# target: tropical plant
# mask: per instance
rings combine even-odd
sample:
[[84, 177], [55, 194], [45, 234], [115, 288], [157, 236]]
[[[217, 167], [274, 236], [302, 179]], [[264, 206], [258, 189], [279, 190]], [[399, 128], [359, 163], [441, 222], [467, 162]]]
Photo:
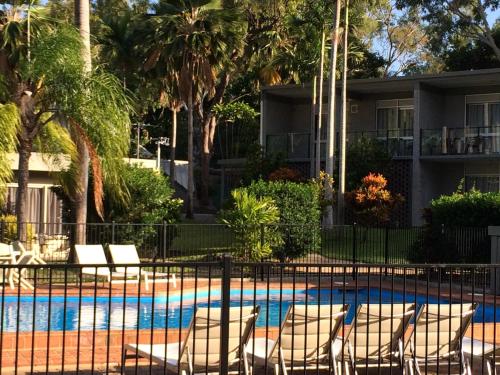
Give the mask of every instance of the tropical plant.
[[270, 256], [275, 248], [280, 246], [283, 242], [278, 226], [280, 214], [278, 209], [271, 198], [267, 197], [259, 198], [243, 189], [237, 189], [232, 191], [233, 208], [222, 212], [221, 217], [221, 222], [227, 225], [233, 232], [237, 241], [240, 254], [245, 260], [259, 261]]
[[155, 170], [132, 166], [127, 166], [123, 171], [123, 176], [124, 182], [130, 194], [130, 201], [124, 204], [115, 200], [105, 200], [105, 204], [107, 209], [106, 219], [109, 221], [154, 224], [165, 222], [169, 224], [177, 222], [180, 217], [180, 210], [182, 206], [182, 199], [173, 199], [174, 190], [170, 185], [168, 177]]
[[303, 182], [304, 178], [298, 170], [287, 167], [283, 167], [276, 170], [269, 174], [269, 178], [268, 176], [269, 181], [284, 181], [299, 182]]
[[310, 183], [298, 183], [286, 181], [268, 181], [259, 180], [244, 188], [248, 193], [260, 198], [268, 197], [273, 199], [279, 210], [280, 220], [280, 224], [279, 229], [284, 241], [282, 246], [278, 247], [274, 250], [274, 255], [282, 261], [298, 258], [310, 252], [318, 251], [321, 243], [320, 232], [320, 222], [321, 216], [319, 196], [320, 192], [316, 184]]
[[[94, 185], [94, 198], [98, 212], [102, 215], [103, 179], [117, 188], [112, 191], [116, 198], [126, 199], [126, 192], [121, 181], [120, 169], [124, 166], [121, 157], [126, 155], [129, 147], [129, 100], [116, 78], [100, 70], [87, 71], [87, 65], [80, 55], [83, 47], [81, 38], [73, 28], [61, 25], [34, 28], [37, 32], [32, 35], [28, 50], [25, 30], [27, 26], [23, 18], [3, 17], [0, 38], [7, 46], [0, 50], [0, 56], [7, 64], [0, 64], [0, 74], [5, 78], [7, 89], [2, 109], [16, 107], [16, 111], [10, 110], [9, 124], [14, 127], [19, 124], [18, 138], [19, 166], [16, 206], [20, 239], [25, 240], [27, 189], [29, 174], [29, 161], [36, 139], [55, 132], [42, 132], [47, 125], [67, 130], [76, 146], [77, 154], [69, 155], [72, 162], [71, 166], [62, 176], [62, 183], [74, 204], [76, 221], [84, 224], [86, 220], [86, 184], [88, 176], [85, 166], [86, 149], [91, 161]], [[77, 241], [84, 242], [84, 232], [81, 227]], [[13, 28], [20, 31], [13, 37], [11, 32]]]
[[356, 222], [366, 226], [373, 226], [386, 224], [390, 222], [392, 212], [404, 199], [400, 194], [392, 194], [387, 188], [387, 180], [382, 174], [376, 174], [370, 173], [362, 179], [361, 187], [345, 195], [346, 199], [353, 212]]
[[[18, 232], [17, 219], [15, 215], [0, 215], [0, 223], [1, 241], [9, 244], [14, 241], [18, 239]], [[26, 226], [27, 235], [26, 233], [27, 242], [32, 241], [35, 237], [35, 232], [32, 224], [31, 223]]]

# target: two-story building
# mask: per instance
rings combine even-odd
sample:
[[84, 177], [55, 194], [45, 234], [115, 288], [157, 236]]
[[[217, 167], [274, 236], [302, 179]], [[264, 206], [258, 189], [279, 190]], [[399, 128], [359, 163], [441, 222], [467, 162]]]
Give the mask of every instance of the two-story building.
[[[500, 191], [500, 68], [474, 71], [451, 72], [435, 75], [420, 75], [382, 79], [364, 79], [348, 81], [348, 107], [347, 142], [361, 136], [376, 138], [386, 145], [394, 160], [393, 184], [399, 186], [396, 190], [406, 196], [407, 215], [406, 224], [418, 225], [422, 223], [422, 210], [433, 198], [454, 192], [463, 178], [466, 190], [474, 187], [483, 191]], [[260, 140], [267, 153], [283, 153], [289, 162], [307, 174], [311, 173], [314, 160], [316, 137], [310, 135], [316, 133], [315, 126], [319, 113], [312, 114], [312, 90], [310, 86], [287, 85], [264, 87], [261, 96], [261, 127]], [[328, 100], [325, 85], [323, 103], [323, 125], [320, 142], [322, 159], [325, 155]], [[340, 108], [340, 91], [337, 108]]]

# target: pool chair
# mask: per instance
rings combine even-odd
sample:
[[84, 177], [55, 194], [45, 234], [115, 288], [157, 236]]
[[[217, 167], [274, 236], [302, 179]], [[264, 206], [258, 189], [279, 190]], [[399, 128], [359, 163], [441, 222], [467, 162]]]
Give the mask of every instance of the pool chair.
[[21, 256], [27, 256], [31, 257], [31, 264], [38, 264], [43, 265], [47, 264], [39, 255], [39, 254], [33, 251], [28, 251], [21, 241], [13, 241], [12, 244], [15, 254], [19, 254]]
[[[140, 275], [137, 273], [132, 271], [125, 273], [126, 272], [111, 271], [103, 249], [102, 245], [75, 245], [76, 260], [77, 264], [84, 265], [103, 265], [103, 267], [92, 266], [86, 267], [82, 267], [81, 271], [82, 275], [88, 275], [106, 280], [108, 283], [112, 280], [118, 280], [113, 282], [119, 283], [130, 282], [139, 283], [139, 279]], [[146, 284], [145, 286], [147, 291], [148, 284]]]
[[[475, 359], [486, 362], [486, 370], [489, 375], [498, 375], [497, 367], [500, 366], [500, 345], [498, 344], [486, 342], [482, 341], [483, 340], [472, 339], [468, 337], [463, 337], [462, 342], [462, 349], [466, 359], [470, 359], [472, 361]], [[479, 367], [483, 370], [483, 365], [479, 363]]]
[[410, 364], [411, 374], [415, 370], [417, 374], [421, 374], [421, 368], [424, 367], [426, 372], [428, 367], [434, 367], [436, 366], [448, 368], [449, 365], [461, 365], [461, 374], [471, 374], [471, 370], [469, 361], [464, 354], [462, 342], [465, 333], [471, 324], [472, 318], [476, 308], [476, 304], [470, 303], [468, 304], [424, 304], [421, 308], [416, 319], [413, 331], [408, 340], [405, 351], [407, 359]]
[[161, 283], [172, 282], [173, 286], [176, 287], [176, 278], [175, 273], [167, 273], [147, 271], [138, 267], [119, 267], [120, 264], [133, 264], [142, 265], [136, 248], [134, 244], [126, 245], [113, 245], [109, 244], [109, 249], [113, 263], [116, 267], [116, 271], [124, 273], [133, 274], [131, 273], [141, 274], [141, 277], [145, 280], [146, 288], [147, 290], [150, 283]]
[[249, 360], [257, 365], [273, 367], [275, 374], [287, 374], [288, 370], [301, 371], [331, 369], [337, 375], [337, 366], [334, 362], [333, 344], [348, 310], [349, 305], [324, 305], [311, 304], [307, 305], [292, 305], [288, 308], [280, 329], [277, 341], [264, 338], [255, 338], [249, 343], [247, 351]]
[[[192, 375], [198, 373], [219, 373], [220, 367], [221, 308], [197, 308], [185, 338], [182, 342], [167, 344], [126, 344], [123, 349], [122, 366], [122, 374], [124, 369], [127, 358], [146, 358], [149, 362], [155, 363], [173, 372]], [[246, 307], [230, 307], [229, 319], [228, 361], [230, 372], [238, 373], [251, 374], [251, 370], [245, 354], [245, 349], [259, 313], [260, 307], [250, 306]]]
[[26, 269], [22, 269], [23, 264], [24, 265], [34, 264], [31, 256], [24, 254], [20, 254], [17, 257], [12, 245], [0, 243], [0, 264], [16, 265], [20, 268], [6, 268], [5, 271], [0, 270], [0, 277], [4, 283], [8, 283], [11, 289], [14, 289], [16, 284], [17, 284], [24, 288], [32, 290], [34, 289], [33, 285], [25, 278]]
[[340, 347], [337, 357], [344, 365], [346, 374], [358, 374], [358, 370], [379, 369], [383, 367], [398, 368], [406, 374], [406, 367], [404, 359], [404, 334], [415, 312], [415, 305], [411, 303], [401, 304], [375, 304], [361, 304], [358, 308], [355, 316], [347, 332], [344, 336], [344, 343], [336, 341], [336, 348]]

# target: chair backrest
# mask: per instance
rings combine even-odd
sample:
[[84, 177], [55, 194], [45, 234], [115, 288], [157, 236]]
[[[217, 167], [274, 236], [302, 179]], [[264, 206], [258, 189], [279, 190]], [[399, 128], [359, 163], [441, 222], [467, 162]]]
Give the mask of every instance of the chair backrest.
[[125, 273], [132, 275], [138, 274], [140, 271], [140, 267], [120, 267], [116, 265], [123, 264], [141, 264], [135, 245], [131, 244], [123, 245], [114, 245], [110, 244], [109, 249], [113, 263], [114, 263], [117, 272]]
[[18, 252], [22, 255], [26, 253], [27, 253], [27, 251], [25, 247], [21, 241], [17, 240], [12, 242], [12, 246], [15, 251], [20, 251]]
[[417, 317], [414, 329], [408, 341], [408, 346], [411, 350], [412, 354], [419, 358], [441, 358], [456, 355], [462, 341], [461, 340], [465, 333], [471, 323], [477, 304], [473, 303], [466, 304], [424, 304], [421, 308]]
[[[203, 370], [207, 368], [218, 368], [220, 360], [221, 318], [221, 308], [198, 308], [195, 312], [191, 322], [187, 337], [181, 349], [180, 364], [185, 366], [188, 362], [188, 352], [193, 364], [194, 369]], [[243, 307], [230, 307], [229, 324], [228, 363], [231, 365], [238, 362], [242, 358], [243, 352], [243, 345], [247, 343], [260, 310], [260, 306], [247, 306]]]
[[306, 305], [291, 305], [288, 309], [280, 330], [280, 334], [275, 345], [271, 350], [269, 357], [270, 363], [278, 363], [281, 355], [286, 363], [294, 363], [301, 364], [322, 361], [329, 357], [332, 341], [335, 339], [346, 313], [348, 309], [348, 305], [325, 305], [310, 304]]
[[98, 264], [106, 265], [106, 267], [82, 267], [82, 273], [90, 274], [105, 275], [109, 275], [110, 273], [107, 260], [102, 245], [75, 245], [76, 261], [79, 264], [83, 265], [90, 264], [95, 265], [93, 264], [100, 265]]
[[362, 304], [358, 307], [356, 315], [352, 323], [345, 339], [345, 354], [349, 349], [355, 360], [364, 360], [376, 358], [385, 359], [390, 359], [397, 350], [399, 344], [399, 340], [403, 340], [404, 334], [415, 311], [415, 305], [411, 303], [405, 303], [403, 304]]
[[0, 256], [3, 257], [8, 257], [13, 255], [13, 250], [12, 245], [3, 243], [0, 243]]

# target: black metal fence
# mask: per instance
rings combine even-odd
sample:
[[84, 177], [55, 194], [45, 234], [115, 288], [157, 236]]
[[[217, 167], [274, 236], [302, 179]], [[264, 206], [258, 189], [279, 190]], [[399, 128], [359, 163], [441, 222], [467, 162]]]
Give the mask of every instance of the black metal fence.
[[[278, 232], [282, 239], [281, 244], [275, 248], [273, 254], [261, 260], [279, 260], [300, 262], [333, 263], [345, 262], [352, 263], [373, 263], [396, 264], [421, 263], [488, 263], [490, 259], [490, 240], [486, 228], [424, 227], [397, 228], [389, 227], [377, 228], [354, 225], [345, 226], [289, 225], [262, 226], [248, 227], [248, 231], [256, 232], [257, 241], [266, 241], [266, 233], [271, 229]], [[135, 244], [143, 261], [171, 260], [175, 261], [198, 260], [214, 260], [224, 253], [230, 253], [237, 256], [245, 253], [245, 247], [253, 247], [224, 224], [165, 224], [90, 223], [85, 226], [87, 244]], [[76, 224], [47, 224], [43, 225], [32, 223], [31, 225], [41, 229], [29, 238], [26, 247], [36, 253], [47, 262], [67, 262], [75, 236]], [[9, 243], [15, 239], [15, 233], [10, 226], [0, 222], [0, 242]]]
[[[385, 265], [290, 263], [240, 263], [227, 254], [215, 262], [150, 263], [146, 266], [128, 265], [122, 275], [107, 273], [97, 264], [99, 277], [95, 275], [95, 266], [57, 265], [0, 266], [0, 275], [6, 283], [0, 291], [0, 373], [24, 372], [35, 373], [69, 372], [84, 373], [165, 373], [168, 369], [174, 373], [229, 373], [272, 374], [275, 368], [280, 373], [304, 373], [304, 368], [317, 373], [345, 374], [373, 370], [379, 373], [412, 373], [483, 374], [495, 368], [499, 354], [497, 293], [500, 288], [500, 265]], [[176, 286], [172, 281], [175, 273]]]

